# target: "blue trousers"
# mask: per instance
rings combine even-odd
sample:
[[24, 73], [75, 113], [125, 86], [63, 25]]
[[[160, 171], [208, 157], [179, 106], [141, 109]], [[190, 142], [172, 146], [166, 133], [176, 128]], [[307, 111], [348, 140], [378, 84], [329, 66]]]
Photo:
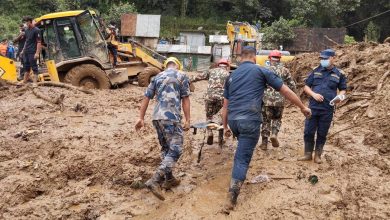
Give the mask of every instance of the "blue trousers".
[[38, 75], [38, 68], [37, 59], [34, 58], [34, 53], [25, 53], [23, 59], [23, 63], [24, 71], [25, 71], [29, 72], [31, 68], [33, 72], [36, 75]]
[[238, 139], [238, 144], [234, 158], [234, 163], [232, 173], [232, 178], [236, 180], [244, 181], [246, 178], [246, 176], [252, 156], [260, 135], [260, 127], [261, 123], [260, 121], [246, 120], [229, 120], [228, 124], [233, 133]]
[[[322, 110], [313, 110], [312, 108], [312, 116], [310, 119], [306, 119], [305, 124], [304, 132], [305, 152], [312, 152], [314, 149], [314, 144], [315, 142], [316, 150], [321, 151], [322, 151], [323, 147], [325, 144], [327, 135], [332, 121], [333, 115], [333, 111], [329, 110], [330, 111]], [[316, 142], [315, 139], [315, 135], [317, 135]]]

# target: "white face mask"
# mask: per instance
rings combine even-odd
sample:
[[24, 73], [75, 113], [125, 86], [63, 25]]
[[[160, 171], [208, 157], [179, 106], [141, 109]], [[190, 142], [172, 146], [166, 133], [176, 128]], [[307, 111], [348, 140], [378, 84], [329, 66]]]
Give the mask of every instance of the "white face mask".
[[323, 59], [320, 61], [320, 65], [325, 68], [329, 67], [330, 65], [330, 60], [328, 59], [324, 60], [326, 59]]
[[28, 27], [27, 23], [24, 23], [23, 26], [24, 29], [27, 29]]

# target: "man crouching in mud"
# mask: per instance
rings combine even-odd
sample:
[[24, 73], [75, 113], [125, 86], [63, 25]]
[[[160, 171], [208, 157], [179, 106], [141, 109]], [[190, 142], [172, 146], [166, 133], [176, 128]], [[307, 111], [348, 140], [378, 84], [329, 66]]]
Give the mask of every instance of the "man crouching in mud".
[[296, 94], [288, 88], [276, 74], [269, 70], [261, 67], [255, 64], [256, 60], [256, 51], [255, 47], [245, 46], [241, 53], [241, 62], [239, 66], [230, 76], [225, 84], [224, 95], [223, 118], [223, 124], [225, 133], [228, 137], [231, 132], [238, 138], [238, 145], [235, 153], [232, 174], [227, 203], [222, 211], [228, 214], [233, 209], [236, 204], [240, 189], [245, 179], [254, 150], [260, 135], [260, 127], [262, 120], [261, 101], [267, 84], [278, 91], [292, 103], [300, 108], [302, 113], [307, 117], [311, 117], [311, 110], [304, 105]]
[[145, 93], [145, 96], [141, 104], [140, 117], [135, 127], [137, 131], [144, 126], [144, 118], [150, 99], [156, 98], [156, 103], [153, 114], [153, 124], [156, 130], [161, 147], [161, 153], [162, 161], [155, 173], [145, 184], [150, 191], [159, 199], [164, 200], [160, 187], [167, 189], [174, 187], [180, 184], [180, 180], [176, 179], [172, 174], [172, 170], [175, 164], [178, 160], [182, 152], [183, 138], [183, 128], [181, 124], [181, 105], [183, 106], [183, 110], [185, 117], [184, 130], [189, 130], [190, 126], [190, 99], [189, 78], [179, 71], [182, 67], [180, 61], [173, 57], [169, 57], [164, 63], [165, 71], [161, 72], [152, 80]]

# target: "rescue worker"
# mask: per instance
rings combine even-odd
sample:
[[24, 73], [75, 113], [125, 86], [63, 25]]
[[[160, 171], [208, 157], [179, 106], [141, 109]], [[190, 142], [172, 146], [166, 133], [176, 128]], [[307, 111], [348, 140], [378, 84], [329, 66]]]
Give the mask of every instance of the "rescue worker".
[[6, 57], [7, 53], [8, 43], [7, 44], [7, 39], [3, 39], [0, 43], [0, 55]]
[[25, 36], [25, 29], [28, 27], [23, 24], [22, 23], [19, 27], [19, 33], [17, 37], [13, 40], [14, 43], [18, 43], [18, 50], [16, 55], [17, 61], [19, 58], [19, 60], [21, 64], [19, 69], [18, 80], [21, 81], [24, 77], [24, 69], [23, 56], [21, 56], [21, 51], [23, 50], [26, 39]]
[[[225, 82], [229, 75], [230, 65], [227, 59], [221, 58], [217, 63], [217, 67], [204, 71], [203, 73], [193, 77], [191, 77], [191, 83], [196, 82], [202, 80], [208, 80], [208, 86], [207, 91], [205, 95], [205, 102], [206, 120], [209, 122], [213, 121], [213, 116], [217, 114], [221, 109], [223, 105], [223, 91]], [[207, 129], [207, 142], [210, 146], [213, 142], [213, 133], [211, 129]], [[218, 121], [221, 122], [221, 120]]]
[[[270, 138], [273, 147], [279, 147], [279, 142], [277, 138], [278, 133], [280, 129], [282, 121], [281, 121], [283, 113], [285, 101], [284, 97], [280, 93], [269, 86], [267, 86], [264, 92], [262, 114], [263, 118], [262, 131], [261, 129], [262, 142], [260, 146], [261, 150], [267, 150], [268, 140]], [[276, 50], [270, 52], [269, 59], [269, 64], [268, 68], [281, 78], [284, 83], [292, 90], [295, 91], [296, 87], [295, 83], [290, 74], [289, 70], [283, 66], [283, 65], [280, 61], [281, 57], [281, 53]]]
[[[135, 126], [137, 131], [144, 126], [144, 118], [150, 99], [156, 98], [156, 103], [153, 114], [153, 124], [156, 130], [161, 147], [161, 154], [162, 160], [155, 173], [145, 184], [150, 191], [159, 199], [164, 200], [161, 190], [160, 183], [162, 188], [169, 189], [180, 184], [180, 180], [176, 179], [173, 175], [172, 170], [182, 153], [183, 137], [183, 130], [188, 130], [190, 127], [190, 99], [189, 78], [179, 70], [183, 69], [180, 61], [173, 57], [169, 57], [164, 63], [165, 70], [157, 75], [150, 83], [145, 93], [145, 96], [141, 104], [140, 117]], [[182, 119], [181, 112], [182, 107], [185, 118], [184, 129], [181, 124]]]
[[15, 59], [15, 48], [12, 41], [8, 43], [7, 52], [7, 57], [10, 59]]
[[117, 47], [118, 45], [116, 40], [117, 40], [118, 29], [116, 27], [114, 22], [110, 22], [110, 23], [106, 29], [107, 37], [106, 36], [107, 47], [113, 57], [113, 67], [115, 68], [117, 64]]
[[[320, 65], [313, 70], [308, 77], [305, 82], [304, 92], [310, 96], [309, 107], [312, 111], [312, 116], [310, 119], [306, 119], [304, 131], [304, 149], [305, 153], [303, 157], [297, 159], [300, 161], [305, 161], [312, 160], [312, 154], [315, 146], [315, 150], [314, 163], [321, 163], [321, 157], [326, 140], [326, 137], [333, 117], [334, 107], [330, 105], [330, 101], [337, 96], [337, 89], [342, 101], [347, 87], [345, 76], [340, 69], [336, 68], [334, 64], [335, 58], [335, 52], [331, 48], [320, 52]], [[314, 138], [317, 134], [316, 142]]]
[[21, 52], [22, 57], [23, 55], [24, 69], [25, 73], [23, 82], [26, 83], [29, 81], [30, 75], [30, 70], [31, 68], [34, 74], [33, 79], [34, 84], [38, 79], [38, 67], [37, 60], [39, 56], [41, 49], [41, 34], [39, 29], [33, 24], [33, 20], [32, 17], [24, 17], [22, 21], [26, 23], [27, 28], [25, 31], [25, 37], [26, 39], [25, 44]]
[[236, 204], [240, 189], [245, 179], [254, 150], [260, 136], [261, 115], [262, 99], [265, 88], [268, 85], [278, 91], [290, 101], [301, 109], [301, 111], [306, 117], [310, 117], [311, 113], [310, 109], [305, 106], [294, 92], [286, 86], [276, 74], [269, 70], [255, 64], [256, 60], [256, 48], [249, 46], [242, 48], [241, 57], [241, 62], [239, 66], [229, 77], [225, 84], [224, 91], [223, 124], [225, 136], [230, 136], [231, 131], [238, 140], [238, 145], [235, 154], [231, 180], [229, 190], [227, 203], [224, 208], [223, 212], [228, 213], [233, 209]]

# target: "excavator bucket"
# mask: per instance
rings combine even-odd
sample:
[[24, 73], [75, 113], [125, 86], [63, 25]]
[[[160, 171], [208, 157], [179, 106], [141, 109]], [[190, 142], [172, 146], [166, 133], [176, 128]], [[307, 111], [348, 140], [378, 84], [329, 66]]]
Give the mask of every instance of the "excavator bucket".
[[16, 63], [11, 59], [1, 56], [0, 57], [0, 78], [11, 81], [17, 81], [17, 72]]

